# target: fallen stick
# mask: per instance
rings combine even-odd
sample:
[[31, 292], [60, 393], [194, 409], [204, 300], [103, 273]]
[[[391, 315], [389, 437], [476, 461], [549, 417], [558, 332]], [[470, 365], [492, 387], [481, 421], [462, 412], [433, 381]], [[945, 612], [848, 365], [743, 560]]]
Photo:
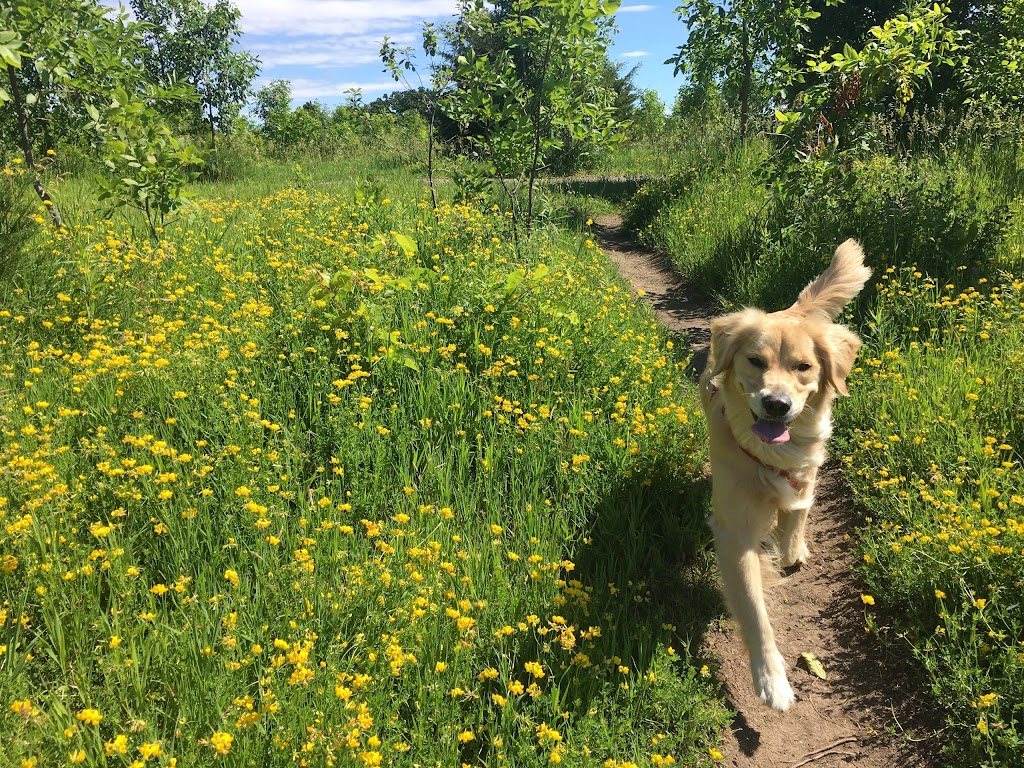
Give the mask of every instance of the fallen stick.
[[809, 752], [802, 756], [801, 761], [790, 767], [792, 768], [799, 768], [802, 766], [833, 753], [830, 751], [841, 745], [858, 740], [856, 736], [849, 736], [838, 740], [830, 744]]
[[835, 755], [840, 755], [849, 757], [853, 757], [855, 753], [852, 753], [840, 750], [832, 750], [818, 753], [811, 757], [793, 765], [791, 768], [799, 768], [812, 762], [825, 757]]

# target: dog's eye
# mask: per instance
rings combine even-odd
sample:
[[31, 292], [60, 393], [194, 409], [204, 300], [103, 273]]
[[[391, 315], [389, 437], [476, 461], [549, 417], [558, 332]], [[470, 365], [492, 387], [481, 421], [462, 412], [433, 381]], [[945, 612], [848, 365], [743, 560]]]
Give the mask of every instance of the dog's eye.
[[756, 368], [761, 369], [766, 369], [766, 364], [761, 358], [754, 356], [748, 358], [749, 363]]
[[804, 362], [797, 365], [796, 369], [801, 372], [805, 372], [811, 369], [812, 365], [809, 363]]

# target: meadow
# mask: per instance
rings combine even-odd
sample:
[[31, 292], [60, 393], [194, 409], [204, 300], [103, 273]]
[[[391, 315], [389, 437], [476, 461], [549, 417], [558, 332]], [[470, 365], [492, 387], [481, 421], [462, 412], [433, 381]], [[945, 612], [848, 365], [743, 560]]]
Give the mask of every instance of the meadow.
[[715, 294], [726, 308], [750, 304], [776, 310], [791, 302], [795, 291], [825, 266], [836, 244], [847, 237], [860, 238], [875, 276], [845, 318], [866, 340], [850, 382], [851, 398], [838, 402], [834, 457], [840, 461], [859, 507], [850, 512], [861, 524], [858, 548], [865, 584], [865, 626], [916, 674], [945, 722], [946, 765], [1017, 766], [1024, 747], [1024, 627], [1020, 605], [1024, 575], [1024, 484], [1020, 475], [1024, 427], [1020, 368], [1024, 355], [1024, 191], [1019, 144], [960, 127], [939, 129], [924, 122], [918, 127], [930, 140], [897, 142], [853, 162], [841, 179], [822, 177], [812, 158], [802, 170], [800, 190], [784, 190], [765, 184], [772, 147], [762, 139], [703, 156], [705, 161], [682, 165], [672, 177], [644, 185], [625, 208], [639, 239], [668, 253], [679, 271]]
[[765, 183], [772, 148], [761, 139], [738, 145], [725, 126], [705, 122], [604, 157], [597, 179], [545, 186], [534, 233], [520, 237], [498, 205], [460, 202], [442, 173], [442, 203], [432, 208], [415, 145], [275, 162], [238, 153], [154, 241], [133, 217], [105, 218], [83, 179], [68, 172], [57, 190], [69, 225], [54, 231], [41, 208], [19, 252], [0, 255], [0, 724], [0, 765], [601, 765], [710, 765], [722, 759], [717, 737], [730, 718], [700, 639], [723, 614], [710, 553], [704, 428], [682, 340], [670, 338], [617, 275], [586, 232], [591, 214], [622, 210], [641, 243], [668, 253], [681, 273], [715, 295], [725, 310], [749, 303], [776, 309], [821, 268], [844, 237], [861, 238], [876, 274], [846, 318], [867, 342], [837, 415], [834, 451], [857, 501], [865, 628], [916, 676], [945, 721], [946, 765], [1016, 766], [1024, 730], [1024, 632], [1019, 603], [1024, 574], [1024, 487], [1019, 480], [1024, 360], [1024, 197], [1018, 146], [959, 134], [858, 159], [840, 185], [809, 167], [802, 190], [786, 190]]
[[513, 242], [507, 217], [495, 207], [444, 202], [436, 211], [400, 161], [367, 182], [358, 161], [265, 168], [255, 177], [198, 187], [196, 200], [152, 241], [128, 220], [106, 220], [73, 178], [57, 189], [69, 225], [54, 231], [40, 209], [19, 270], [0, 289], [0, 751], [2, 765], [517, 765], [707, 765], [718, 759], [717, 735], [728, 719], [708, 664], [697, 655], [701, 633], [722, 612], [709, 561], [703, 432], [683, 346], [669, 338], [585, 236], [541, 227], [528, 242]]

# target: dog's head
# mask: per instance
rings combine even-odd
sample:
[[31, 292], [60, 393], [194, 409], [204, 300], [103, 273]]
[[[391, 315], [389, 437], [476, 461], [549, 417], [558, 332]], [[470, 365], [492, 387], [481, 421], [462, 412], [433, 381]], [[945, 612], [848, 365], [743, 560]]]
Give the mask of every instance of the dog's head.
[[830, 268], [804, 290], [795, 304], [784, 311], [768, 314], [756, 309], [748, 309], [719, 318], [712, 323], [712, 332], [709, 380], [727, 374], [723, 383], [736, 388], [742, 393], [754, 418], [753, 431], [765, 443], [781, 443], [789, 440], [789, 425], [804, 412], [813, 412], [820, 393], [848, 394], [846, 379], [852, 368], [861, 343], [857, 335], [845, 326], [832, 322], [846, 304], [860, 291], [871, 272], [863, 265], [863, 251], [852, 241], [847, 241], [837, 251]]

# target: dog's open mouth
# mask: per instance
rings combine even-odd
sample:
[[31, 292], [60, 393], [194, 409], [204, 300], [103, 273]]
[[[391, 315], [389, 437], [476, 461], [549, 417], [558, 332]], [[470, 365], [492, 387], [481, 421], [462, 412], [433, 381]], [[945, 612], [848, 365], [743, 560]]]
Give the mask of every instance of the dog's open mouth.
[[757, 418], [755, 414], [755, 422], [752, 427], [752, 431], [759, 439], [768, 444], [780, 444], [790, 441], [790, 434], [786, 423], [782, 421], [772, 421], [761, 418]]

